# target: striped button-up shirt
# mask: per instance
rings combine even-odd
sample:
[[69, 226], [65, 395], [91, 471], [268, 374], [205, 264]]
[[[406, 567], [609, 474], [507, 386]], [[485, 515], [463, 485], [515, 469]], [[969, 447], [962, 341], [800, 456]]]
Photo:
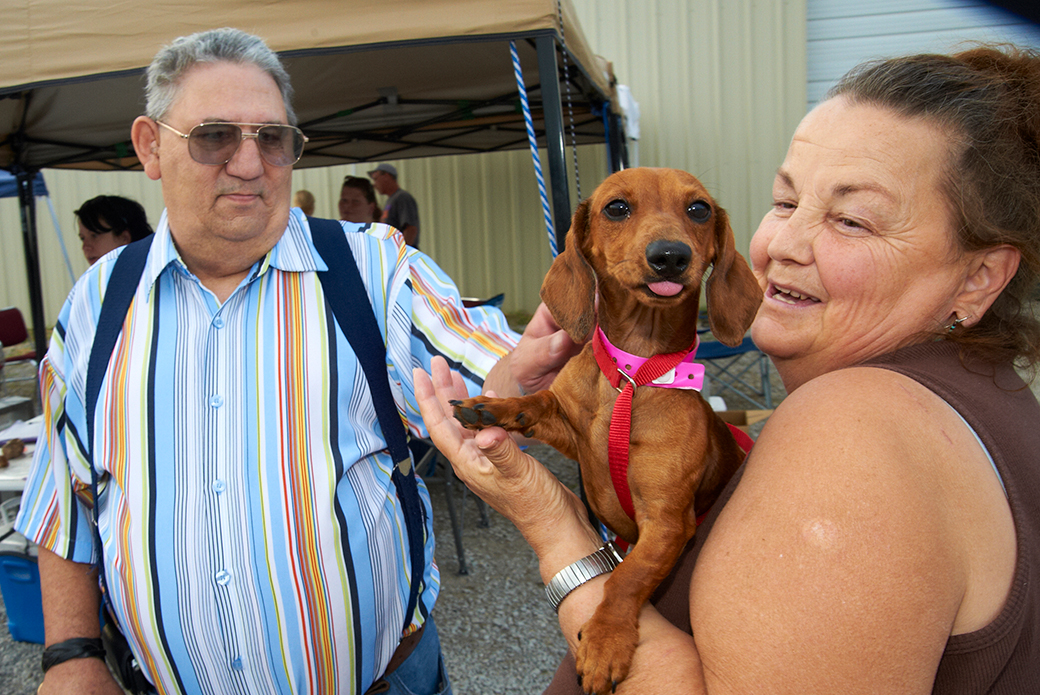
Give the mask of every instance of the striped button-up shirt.
[[[95, 409], [94, 465], [101, 481], [99, 512], [104, 566], [112, 607], [143, 669], [161, 693], [361, 693], [383, 672], [402, 634], [411, 574], [406, 526], [390, 475], [392, 468], [363, 373], [348, 342], [336, 328], [316, 272], [327, 269], [312, 242], [306, 218], [295, 208], [283, 237], [222, 304], [185, 266], [175, 250], [164, 212]], [[515, 345], [516, 337], [498, 310], [464, 309], [454, 283], [426, 256], [405, 246], [389, 226], [343, 225], [369, 295], [355, 299], [371, 303], [387, 346], [387, 370], [398, 407], [411, 430], [424, 435], [412, 385], [412, 367], [428, 367], [432, 355], [442, 355], [464, 375], [473, 394], [497, 359]], [[90, 516], [91, 488], [84, 399], [87, 366], [98, 315], [118, 249], [96, 263], [76, 284], [61, 311], [41, 373], [44, 396], [44, 422], [16, 526], [26, 537], [64, 557], [84, 564], [94, 559]], [[440, 589], [431, 526], [427, 520], [426, 566], [421, 598], [408, 630], [421, 626]], [[420, 482], [420, 494], [429, 519], [429, 494]]]

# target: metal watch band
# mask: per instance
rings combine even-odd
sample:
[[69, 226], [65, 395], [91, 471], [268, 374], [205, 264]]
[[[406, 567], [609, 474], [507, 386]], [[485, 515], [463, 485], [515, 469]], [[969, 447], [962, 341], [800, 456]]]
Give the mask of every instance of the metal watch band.
[[558, 612], [560, 603], [572, 591], [595, 577], [610, 572], [624, 560], [616, 544], [612, 541], [607, 543], [595, 552], [569, 565], [558, 572], [545, 587], [547, 597], [554, 610]]

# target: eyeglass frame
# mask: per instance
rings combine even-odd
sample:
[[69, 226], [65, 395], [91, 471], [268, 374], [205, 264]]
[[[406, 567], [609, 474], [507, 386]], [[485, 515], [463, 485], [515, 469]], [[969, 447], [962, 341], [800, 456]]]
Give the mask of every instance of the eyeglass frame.
[[[240, 131], [240, 140], [230, 157], [222, 162], [212, 164], [199, 161], [192, 155], [190, 145], [188, 151], [194, 161], [205, 166], [223, 166], [229, 162], [239, 150], [245, 139], [252, 138], [257, 141], [259, 154], [264, 161], [273, 166], [293, 166], [302, 158], [303, 148], [295, 160], [287, 164], [277, 164], [269, 161], [264, 155], [264, 149], [258, 144], [259, 129], [265, 127], [274, 127], [287, 128], [300, 134], [305, 146], [309, 139], [300, 128], [289, 124], [269, 123], [255, 123], [215, 121], [200, 123], [189, 129], [188, 133], [184, 133], [164, 122], [157, 119], [153, 119], [155, 123], [166, 128], [190, 144], [191, 133], [198, 127], [213, 125], [229, 125], [238, 127]], [[258, 129], [254, 132], [247, 132], [243, 126], [254, 127]]]

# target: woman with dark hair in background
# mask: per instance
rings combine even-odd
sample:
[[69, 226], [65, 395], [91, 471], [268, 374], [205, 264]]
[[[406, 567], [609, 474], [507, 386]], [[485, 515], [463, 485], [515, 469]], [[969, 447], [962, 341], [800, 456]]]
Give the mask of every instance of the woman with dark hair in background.
[[111, 250], [138, 240], [153, 233], [143, 206], [135, 201], [119, 196], [100, 195], [87, 201], [74, 213], [78, 218], [80, 238], [84, 255], [91, 265]]
[[376, 199], [374, 187], [371, 181], [366, 178], [347, 175], [344, 180], [338, 205], [341, 220], [357, 223], [366, 223], [379, 222], [381, 218], [381, 213]]

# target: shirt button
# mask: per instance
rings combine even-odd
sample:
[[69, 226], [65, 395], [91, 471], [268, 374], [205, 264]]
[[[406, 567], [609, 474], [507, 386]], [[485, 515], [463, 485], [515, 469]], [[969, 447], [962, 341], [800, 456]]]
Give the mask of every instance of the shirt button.
[[226, 483], [221, 479], [217, 479], [212, 482], [212, 490], [218, 494], [223, 493], [226, 489]]
[[212, 396], [209, 400], [210, 406], [214, 408], [219, 408], [223, 405], [224, 401], [223, 397], [218, 394]]
[[231, 663], [231, 668], [236, 671], [242, 671], [244, 667], [241, 657], [236, 657]]
[[225, 322], [222, 316], [217, 316], [213, 319], [212, 324], [216, 329], [224, 328]]
[[215, 576], [215, 579], [218, 585], [222, 586], [226, 586], [230, 583], [231, 579], [231, 574], [225, 570], [218, 571]]

